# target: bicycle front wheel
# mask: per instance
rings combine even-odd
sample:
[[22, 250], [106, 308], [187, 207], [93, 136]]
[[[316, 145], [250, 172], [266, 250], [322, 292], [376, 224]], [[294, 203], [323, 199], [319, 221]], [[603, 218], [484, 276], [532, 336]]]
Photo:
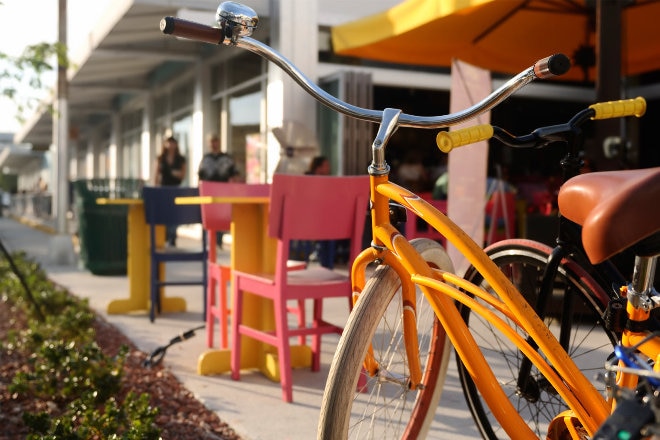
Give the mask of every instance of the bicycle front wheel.
[[[409, 386], [409, 373], [403, 336], [401, 282], [395, 271], [385, 265], [377, 269], [367, 283], [350, 316], [341, 338], [331, 366], [322, 404], [319, 425], [318, 438], [326, 440], [363, 439], [408, 439], [425, 438], [440, 397], [448, 363], [449, 347], [445, 333], [430, 306], [420, 291], [417, 296], [417, 324], [421, 364], [423, 368], [423, 389], [411, 390]], [[417, 239], [410, 242], [432, 266], [446, 270], [453, 270], [453, 266], [443, 247], [435, 241], [427, 239]], [[374, 356], [381, 368], [374, 378], [364, 374], [362, 366], [370, 344], [373, 348]]]
[[[544, 322], [564, 346], [567, 352], [587, 378], [595, 378], [596, 372], [604, 370], [604, 364], [616, 341], [616, 336], [606, 328], [603, 316], [609, 296], [592, 277], [571, 259], [566, 258], [561, 262], [554, 280], [552, 295], [543, 314]], [[461, 313], [479, 347], [514, 406], [540, 438], [545, 438], [549, 424], [556, 415], [568, 408], [564, 401], [537, 369], [530, 365], [518, 349], [491, 324], [468, 308], [463, 306]], [[486, 250], [491, 259], [510, 279], [530, 304], [535, 305], [540, 288], [545, 267], [552, 249], [538, 242], [520, 239], [497, 242]], [[457, 357], [458, 371], [464, 394], [473, 417], [483, 437], [490, 440], [509, 438], [499, 425], [482, 399], [475, 384], [461, 360]], [[494, 294], [478, 272], [472, 266], [466, 273], [464, 278]], [[527, 336], [525, 332], [509, 320], [510, 327], [517, 328], [521, 335]], [[602, 391], [605, 385], [593, 380], [594, 385]], [[531, 368], [528, 374], [524, 368]]]

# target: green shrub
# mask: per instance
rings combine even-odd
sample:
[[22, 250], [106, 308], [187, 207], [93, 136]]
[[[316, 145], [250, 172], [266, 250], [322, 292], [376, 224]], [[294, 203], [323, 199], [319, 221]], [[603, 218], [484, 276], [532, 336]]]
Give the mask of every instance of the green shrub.
[[78, 299], [49, 281], [44, 271], [35, 263], [28, 260], [24, 254], [13, 254], [14, 266], [7, 258], [0, 259], [0, 285], [1, 299], [24, 313], [28, 320], [28, 329], [11, 331], [0, 347], [4, 351], [18, 351], [29, 354], [27, 370], [16, 373], [9, 388], [11, 392], [27, 397], [44, 400], [50, 403], [48, 412], [23, 413], [23, 421], [30, 430], [30, 439], [87, 439], [92, 438], [115, 439], [157, 439], [161, 435], [154, 422], [158, 410], [150, 407], [148, 394], [136, 395], [130, 392], [121, 400], [123, 366], [129, 349], [123, 346], [115, 357], [110, 357], [104, 354], [94, 341], [95, 337], [93, 326], [95, 315], [86, 301]]

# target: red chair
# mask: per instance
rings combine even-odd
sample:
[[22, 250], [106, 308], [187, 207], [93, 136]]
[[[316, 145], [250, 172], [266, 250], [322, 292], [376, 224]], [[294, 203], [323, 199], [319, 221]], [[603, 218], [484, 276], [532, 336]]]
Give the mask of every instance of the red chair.
[[[227, 284], [231, 278], [231, 270], [229, 265], [218, 262], [217, 257], [216, 236], [219, 231], [229, 231], [231, 227], [231, 212], [232, 208], [230, 204], [216, 203], [201, 204], [202, 225], [207, 234], [207, 241], [209, 245], [207, 267], [206, 324], [207, 347], [213, 347], [214, 331], [214, 326], [216, 319], [220, 326], [220, 348], [227, 348], [229, 340], [228, 335], [228, 321], [231, 309], [228, 305], [228, 295]], [[252, 184], [200, 181], [199, 186], [200, 196], [225, 196], [230, 197], [253, 196], [269, 196], [269, 184]]]
[[[202, 225], [206, 232], [209, 245], [207, 264], [206, 324], [207, 347], [212, 348], [214, 341], [214, 327], [217, 319], [220, 327], [220, 348], [227, 348], [229, 344], [228, 330], [231, 311], [227, 285], [231, 279], [231, 270], [230, 265], [218, 262], [217, 257], [216, 237], [218, 231], [229, 231], [231, 227], [232, 213], [231, 203], [203, 203], [201, 207]], [[200, 196], [249, 197], [269, 196], [270, 184], [253, 184], [200, 181], [199, 186]], [[290, 270], [306, 268], [306, 261], [291, 261], [287, 264]], [[299, 314], [300, 319], [304, 319], [304, 309], [294, 311]]]
[[[320, 370], [321, 335], [331, 333], [341, 333], [342, 327], [323, 321], [323, 298], [345, 297], [350, 307], [352, 289], [349, 275], [316, 265], [303, 270], [292, 271], [287, 268], [291, 240], [350, 240], [349, 266], [361, 249], [361, 243], [369, 197], [368, 190], [368, 176], [335, 177], [329, 176], [308, 176], [276, 174], [273, 179], [270, 196], [269, 235], [278, 241], [275, 274], [250, 273], [235, 271], [233, 287], [235, 310], [232, 323], [232, 344], [231, 357], [232, 379], [240, 379], [241, 336], [249, 337], [276, 347], [283, 400], [292, 402], [292, 373], [290, 347], [290, 338], [312, 335], [312, 371]], [[275, 330], [267, 330], [251, 327], [243, 323], [243, 305], [245, 292], [273, 301]], [[287, 319], [288, 312], [287, 301], [313, 300], [313, 313], [311, 324], [290, 328]]]

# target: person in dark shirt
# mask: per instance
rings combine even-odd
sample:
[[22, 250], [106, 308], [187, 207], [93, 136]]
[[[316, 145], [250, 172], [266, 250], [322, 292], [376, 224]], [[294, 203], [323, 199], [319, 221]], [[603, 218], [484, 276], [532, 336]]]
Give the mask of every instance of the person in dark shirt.
[[227, 182], [236, 181], [239, 174], [233, 159], [229, 154], [221, 151], [219, 137], [215, 134], [208, 137], [209, 151], [203, 157], [200, 163], [198, 171], [198, 176], [200, 180], [209, 181]]
[[[155, 186], [177, 186], [181, 184], [185, 177], [187, 168], [186, 159], [179, 151], [178, 142], [174, 137], [168, 137], [164, 142], [163, 149], [156, 161]], [[172, 247], [176, 246], [176, 242], [177, 230], [176, 226], [168, 226], [166, 229], [166, 236], [167, 244]]]
[[161, 154], [158, 156], [156, 165], [155, 184], [158, 186], [177, 186], [181, 184], [184, 179], [186, 172], [186, 160], [179, 150], [178, 142], [174, 137], [170, 137], [165, 140]]
[[[238, 180], [239, 173], [236, 167], [235, 162], [229, 154], [221, 151], [219, 135], [213, 134], [208, 136], [208, 141], [209, 151], [203, 156], [198, 169], [198, 176], [200, 181], [234, 182]], [[222, 248], [222, 240], [224, 233], [223, 231], [217, 231], [216, 243]]]

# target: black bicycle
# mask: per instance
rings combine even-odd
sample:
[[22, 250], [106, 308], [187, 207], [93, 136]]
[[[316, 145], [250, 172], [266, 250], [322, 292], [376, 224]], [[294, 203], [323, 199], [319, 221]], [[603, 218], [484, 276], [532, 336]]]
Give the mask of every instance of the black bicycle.
[[[609, 314], [610, 304], [620, 301], [619, 289], [631, 277], [621, 273], [614, 262], [610, 260], [594, 265], [589, 260], [582, 245], [581, 227], [559, 214], [555, 248], [537, 241], [517, 238], [498, 241], [484, 250], [492, 260], [511, 280], [553, 332], [567, 352], [584, 373], [596, 377], [596, 373], [603, 370], [603, 358], [612, 351], [621, 330], [614, 323], [616, 318]], [[479, 335], [479, 343], [489, 362], [507, 364], [500, 371], [507, 372], [497, 377], [510, 389], [510, 399], [531, 424], [537, 426], [543, 425], [560, 412], [563, 403], [557, 394], [526, 357], [522, 356], [516, 348], [509, 349], [510, 344], [493, 325], [463, 306], [461, 314], [473, 333]], [[585, 137], [582, 126], [594, 118], [594, 109], [588, 108], [579, 112], [566, 123], [539, 128], [526, 135], [515, 136], [498, 127], [493, 126], [493, 137], [507, 146], [518, 148], [566, 148], [566, 153], [560, 162], [564, 182], [580, 173], [584, 165], [582, 155]], [[457, 356], [458, 371], [464, 394], [473, 417], [483, 437], [490, 439], [507, 438], [481, 397], [464, 364]], [[475, 267], [469, 267], [463, 277], [478, 285], [485, 283]], [[594, 382], [601, 391], [605, 385]]]

